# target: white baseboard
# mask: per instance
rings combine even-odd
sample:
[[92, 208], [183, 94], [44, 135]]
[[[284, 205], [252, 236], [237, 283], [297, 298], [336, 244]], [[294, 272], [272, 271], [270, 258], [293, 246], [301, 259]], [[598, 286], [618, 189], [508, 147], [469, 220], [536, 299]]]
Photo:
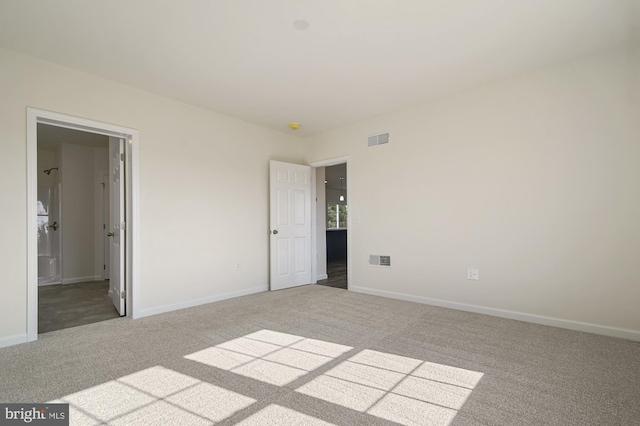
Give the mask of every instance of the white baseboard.
[[441, 307], [517, 320], [544, 325], [609, 336], [627, 339], [635, 341], [640, 341], [640, 331], [618, 328], [595, 324], [543, 316], [468, 304], [399, 293], [373, 289], [363, 287], [351, 286], [349, 290], [360, 293], [419, 303]]
[[328, 275], [326, 274], [320, 274], [322, 275], [317, 275], [316, 278], [317, 281], [322, 280], [328, 279]]
[[55, 281], [57, 282], [43, 283], [38, 283], [38, 287], [54, 285], [57, 285], [63, 283], [60, 281]]
[[1, 338], [0, 339], [0, 348], [5, 347], [11, 346], [19, 344], [26, 343], [27, 341], [27, 335], [28, 334], [24, 333], [22, 334], [14, 335]]
[[102, 277], [99, 275], [95, 275], [97, 276], [90, 276], [82, 277], [70, 278], [62, 279], [62, 284], [71, 284], [84, 282], [97, 281], [102, 281]]
[[268, 285], [256, 287], [243, 290], [206, 297], [204, 298], [187, 301], [174, 304], [161, 306], [153, 308], [142, 309], [137, 317], [140, 318], [192, 307], [224, 300], [247, 295], [268, 291], [269, 289]]

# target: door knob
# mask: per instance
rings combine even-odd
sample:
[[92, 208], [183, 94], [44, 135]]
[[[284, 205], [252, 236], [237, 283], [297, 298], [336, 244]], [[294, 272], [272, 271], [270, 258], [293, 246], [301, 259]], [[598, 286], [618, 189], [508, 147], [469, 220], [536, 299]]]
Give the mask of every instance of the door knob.
[[273, 230], [273, 234], [276, 235], [274, 234], [278, 234], [278, 230]]

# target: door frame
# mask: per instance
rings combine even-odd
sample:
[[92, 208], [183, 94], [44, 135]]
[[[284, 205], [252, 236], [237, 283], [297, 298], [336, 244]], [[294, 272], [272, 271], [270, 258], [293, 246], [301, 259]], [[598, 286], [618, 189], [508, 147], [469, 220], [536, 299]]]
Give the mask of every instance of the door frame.
[[347, 216], [347, 291], [352, 287], [352, 264], [353, 260], [352, 251], [352, 207], [351, 199], [350, 156], [342, 156], [328, 159], [310, 162], [308, 166], [312, 167], [311, 180], [311, 195], [315, 208], [311, 208], [312, 238], [312, 283], [317, 283], [317, 259], [318, 257], [316, 235], [317, 237], [317, 211], [318, 207], [317, 203], [316, 176], [316, 168], [321, 167], [326, 167], [341, 164], [346, 164], [346, 178], [347, 182], [346, 189], [349, 199], [349, 212]]
[[139, 317], [139, 251], [140, 245], [139, 228], [139, 132], [135, 129], [53, 112], [34, 108], [27, 106], [27, 225], [27, 341], [35, 341], [38, 337], [38, 283], [37, 228], [35, 224], [37, 220], [37, 127], [39, 123], [110, 136], [125, 138], [125, 160], [126, 164], [125, 173], [126, 182], [125, 209], [127, 228], [125, 271], [126, 283], [126, 308], [128, 317], [135, 318]]

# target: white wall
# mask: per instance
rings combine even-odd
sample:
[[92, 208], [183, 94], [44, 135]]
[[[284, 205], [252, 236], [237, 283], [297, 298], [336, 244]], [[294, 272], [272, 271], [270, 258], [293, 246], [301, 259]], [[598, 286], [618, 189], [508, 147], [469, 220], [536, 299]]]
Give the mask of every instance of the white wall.
[[[349, 179], [353, 200], [349, 205], [351, 218], [359, 216], [360, 222], [349, 227], [352, 238], [352, 283], [358, 290], [471, 309], [490, 308], [630, 330], [640, 333], [640, 284], [640, 130], [638, 53], [622, 49], [578, 60], [318, 135], [308, 140], [310, 162], [350, 155]], [[367, 149], [366, 135], [391, 130], [391, 144]], [[391, 255], [392, 265], [389, 269], [367, 266], [367, 254]], [[480, 281], [466, 280], [466, 268], [479, 268]]]
[[96, 280], [95, 273], [95, 197], [94, 176], [95, 172], [94, 161], [94, 148], [84, 146], [68, 144], [62, 144], [60, 152], [60, 173], [62, 188], [61, 234], [62, 238], [62, 284]]
[[[8, 224], [0, 241], [0, 257], [4, 266], [0, 289], [0, 346], [21, 340], [26, 333], [26, 106], [132, 127], [140, 130], [141, 274], [140, 303], [143, 313], [153, 313], [220, 296], [267, 288], [268, 268], [268, 159], [301, 162], [304, 153], [311, 162], [350, 154], [350, 216], [361, 220], [351, 226], [353, 256], [351, 273], [354, 287], [512, 311], [640, 331], [640, 317], [636, 314], [640, 291], [636, 278], [640, 275], [640, 154], [638, 52], [616, 51], [575, 61], [313, 137], [307, 147], [287, 135], [62, 67], [0, 49], [0, 192], [5, 208], [0, 209], [0, 222]], [[391, 254], [393, 266], [386, 270], [365, 265], [368, 253]], [[366, 135], [391, 130], [391, 145], [366, 149]], [[466, 267], [480, 268], [479, 282], [465, 280]]]
[[[302, 143], [293, 137], [57, 65], [0, 49], [0, 141], [3, 150], [0, 159], [0, 192], [3, 204], [11, 207], [0, 209], [0, 223], [8, 224], [0, 241], [0, 257], [3, 263], [3, 278], [0, 282], [0, 346], [20, 341], [26, 335], [27, 258], [26, 178], [26, 106], [33, 107], [138, 129], [140, 133], [140, 281], [140, 305], [143, 315], [203, 301], [218, 296], [266, 289], [268, 280], [268, 163], [270, 159], [298, 162], [302, 159]], [[234, 269], [239, 260], [242, 269]]]

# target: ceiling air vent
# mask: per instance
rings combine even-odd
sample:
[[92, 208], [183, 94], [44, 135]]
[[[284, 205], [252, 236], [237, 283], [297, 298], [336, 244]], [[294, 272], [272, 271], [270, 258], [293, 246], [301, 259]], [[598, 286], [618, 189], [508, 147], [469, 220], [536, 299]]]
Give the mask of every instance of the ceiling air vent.
[[372, 147], [375, 146], [389, 143], [390, 136], [389, 132], [385, 132], [387, 133], [383, 133], [375, 135], [369, 136], [367, 140], [368, 147]]
[[380, 255], [369, 255], [369, 265], [376, 266], [390, 266], [390, 256]]

